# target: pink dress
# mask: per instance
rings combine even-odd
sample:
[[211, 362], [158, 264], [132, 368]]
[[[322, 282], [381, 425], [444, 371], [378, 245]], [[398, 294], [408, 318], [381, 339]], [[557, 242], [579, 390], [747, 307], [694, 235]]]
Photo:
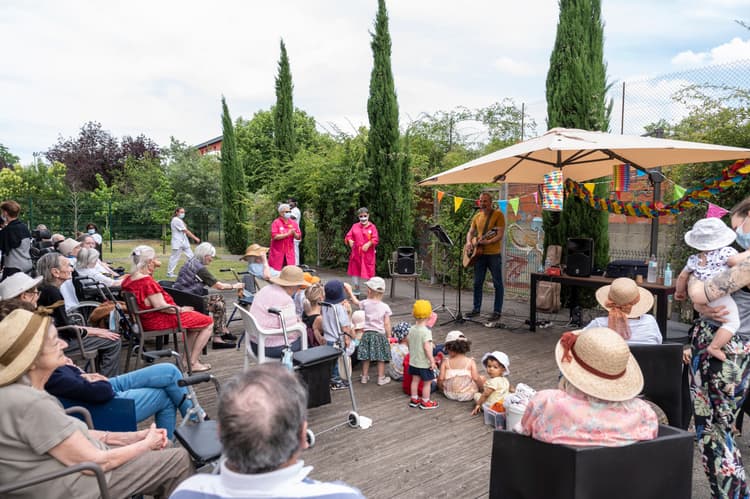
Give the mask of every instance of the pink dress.
[[294, 237], [288, 237], [280, 239], [275, 239], [275, 236], [288, 231], [293, 228], [297, 236], [301, 237], [301, 232], [297, 223], [293, 220], [282, 217], [278, 217], [272, 222], [271, 229], [271, 240], [268, 258], [268, 263], [270, 267], [280, 271], [285, 265], [295, 265]]
[[520, 424], [523, 433], [543, 442], [581, 446], [621, 446], [643, 440], [648, 440], [656, 438], [658, 430], [657, 416], [647, 403], [637, 398], [621, 402], [610, 402], [591, 397], [570, 386], [565, 391], [557, 389], [539, 391], [530, 401]]
[[[378, 232], [376, 226], [370, 222], [366, 225], [356, 222], [351, 228], [345, 237], [345, 242], [348, 246], [350, 241], [354, 242], [351, 251], [348, 267], [347, 274], [351, 276], [359, 277], [365, 279], [369, 279], [375, 275], [375, 269], [376, 247], [379, 242]], [[371, 240], [372, 244], [367, 251], [362, 251], [362, 246]]]
[[[121, 290], [134, 293], [139, 310], [147, 310], [154, 308], [146, 304], [146, 297], [160, 293], [168, 305], [175, 305], [173, 298], [167, 293], [163, 289], [150, 275], [133, 281], [129, 275], [123, 281]], [[177, 315], [158, 311], [157, 312], [142, 314], [141, 319], [144, 329], [151, 330], [171, 329], [177, 326]], [[201, 329], [212, 324], [214, 319], [197, 311], [180, 312], [180, 319], [182, 326], [188, 329]]]

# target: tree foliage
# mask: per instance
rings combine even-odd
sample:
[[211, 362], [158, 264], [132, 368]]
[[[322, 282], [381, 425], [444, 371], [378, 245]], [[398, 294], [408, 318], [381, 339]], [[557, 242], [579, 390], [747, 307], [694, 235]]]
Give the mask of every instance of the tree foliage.
[[[361, 199], [363, 204], [368, 206], [379, 228], [380, 240], [379, 249], [382, 254], [389, 255], [398, 246], [413, 244], [412, 221], [411, 187], [413, 180], [400, 147], [399, 112], [391, 64], [391, 44], [385, 0], [379, 0], [375, 23], [375, 29], [371, 36], [371, 45], [374, 61], [370, 81], [370, 91], [367, 106], [370, 126], [365, 156], [365, 166], [369, 173], [369, 183]], [[382, 273], [385, 269], [385, 259], [381, 258], [378, 262], [378, 270]]]
[[287, 168], [283, 166], [293, 157], [297, 150], [293, 117], [294, 110], [293, 101], [293, 89], [292, 78], [289, 61], [283, 38], [280, 43], [280, 58], [278, 64], [278, 73], [275, 80], [276, 100], [274, 111], [274, 137], [275, 153], [283, 172]]
[[223, 135], [221, 161], [221, 177], [222, 219], [225, 236], [226, 245], [230, 252], [235, 254], [242, 253], [246, 247], [248, 240], [247, 230], [244, 224], [247, 219], [247, 212], [245, 202], [247, 195], [245, 175], [239, 161], [233, 125], [225, 99], [222, 95], [222, 123]]
[[19, 157], [11, 153], [8, 148], [4, 145], [0, 143], [0, 169], [11, 168], [16, 165], [20, 161]]

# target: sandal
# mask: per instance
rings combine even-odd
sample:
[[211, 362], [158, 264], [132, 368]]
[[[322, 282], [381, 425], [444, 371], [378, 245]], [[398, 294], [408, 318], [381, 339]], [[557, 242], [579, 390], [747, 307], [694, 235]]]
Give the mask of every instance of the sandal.
[[197, 373], [209, 371], [212, 367], [211, 364], [207, 363], [205, 364], [198, 364], [192, 367], [192, 371], [193, 373]]

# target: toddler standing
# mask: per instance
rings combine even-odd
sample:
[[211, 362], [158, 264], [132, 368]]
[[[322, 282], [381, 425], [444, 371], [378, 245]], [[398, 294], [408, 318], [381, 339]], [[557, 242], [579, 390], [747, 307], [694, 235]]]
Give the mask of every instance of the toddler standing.
[[[325, 301], [321, 303], [322, 307], [321, 312], [322, 320], [323, 334], [326, 344], [333, 345], [337, 343], [344, 349], [346, 348], [345, 340], [346, 336], [351, 334], [351, 324], [348, 312], [344, 303], [346, 298], [344, 284], [338, 280], [331, 280], [324, 285]], [[331, 389], [336, 390], [345, 389], [349, 386], [347, 381], [342, 380], [339, 372], [338, 363], [334, 363], [331, 378]]]
[[[432, 308], [430, 302], [426, 300], [417, 300], [413, 307], [413, 315], [416, 321], [415, 325], [409, 331], [408, 338], [410, 357], [408, 373], [412, 375], [410, 391], [411, 395], [409, 406], [413, 408], [418, 407], [423, 410], [435, 409], [439, 406], [438, 402], [430, 399], [431, 383], [435, 376], [436, 363], [433, 354], [432, 332], [426, 325], [432, 313]], [[420, 401], [418, 391], [420, 379], [424, 382]]]
[[482, 389], [484, 380], [478, 373], [474, 359], [466, 356], [470, 349], [471, 343], [461, 331], [450, 331], [445, 338], [444, 348], [449, 357], [441, 363], [437, 384], [447, 398], [458, 401], [469, 401], [473, 399], [475, 393]]
[[503, 399], [506, 395], [512, 391], [509, 381], [505, 378], [509, 375], [509, 358], [505, 353], [498, 351], [484, 354], [482, 361], [488, 375], [488, 379], [484, 383], [482, 392], [478, 392], [474, 395], [475, 405], [471, 415], [479, 414], [483, 404], [487, 403], [490, 407]]
[[385, 282], [382, 278], [375, 276], [368, 280], [365, 284], [367, 288], [367, 299], [360, 301], [359, 305], [365, 314], [364, 333], [359, 345], [357, 357], [363, 364], [361, 382], [366, 384], [369, 380], [369, 368], [371, 360], [377, 362], [378, 379], [377, 384], [384, 385], [391, 382], [391, 378], [385, 375], [385, 364], [391, 360], [391, 354], [389, 344], [389, 339], [391, 335], [391, 327], [390, 318], [392, 312], [389, 306], [381, 301], [385, 290]]
[[[701, 252], [690, 256], [685, 267], [678, 277], [676, 285], [675, 299], [682, 300], [686, 298], [686, 289], [691, 294], [704, 292], [704, 282], [732, 266], [736, 265], [743, 257], [737, 258], [738, 253], [735, 249], [728, 246], [737, 238], [735, 231], [726, 226], [720, 219], [711, 217], [699, 220], [694, 224], [693, 228], [684, 235], [684, 239], [688, 246]], [[726, 354], [721, 350], [730, 340], [739, 327], [740, 323], [737, 305], [733, 298], [729, 295], [725, 295], [709, 303], [709, 307], [725, 307], [728, 313], [724, 316], [726, 320], [716, 332], [710, 344], [706, 349], [709, 355], [722, 361], [726, 360]], [[696, 278], [688, 285], [688, 281], [691, 275]]]

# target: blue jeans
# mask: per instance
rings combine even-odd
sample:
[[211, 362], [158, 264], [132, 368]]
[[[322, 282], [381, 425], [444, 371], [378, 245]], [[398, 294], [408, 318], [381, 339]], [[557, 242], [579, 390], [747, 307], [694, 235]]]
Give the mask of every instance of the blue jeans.
[[192, 404], [189, 400], [183, 398], [187, 396], [187, 389], [178, 386], [177, 381], [182, 378], [182, 374], [176, 366], [170, 363], [159, 363], [109, 379], [117, 398], [126, 398], [135, 400], [136, 421], [140, 422], [154, 415], [156, 426], [167, 430], [168, 438], [172, 439], [176, 423], [176, 410], [179, 409], [183, 417]]
[[502, 312], [504, 293], [504, 289], [502, 275], [502, 254], [494, 255], [482, 255], [477, 259], [474, 269], [473, 310], [477, 311], [481, 310], [483, 289], [484, 282], [487, 270], [489, 270], [491, 275], [495, 292], [493, 312], [498, 313]]

